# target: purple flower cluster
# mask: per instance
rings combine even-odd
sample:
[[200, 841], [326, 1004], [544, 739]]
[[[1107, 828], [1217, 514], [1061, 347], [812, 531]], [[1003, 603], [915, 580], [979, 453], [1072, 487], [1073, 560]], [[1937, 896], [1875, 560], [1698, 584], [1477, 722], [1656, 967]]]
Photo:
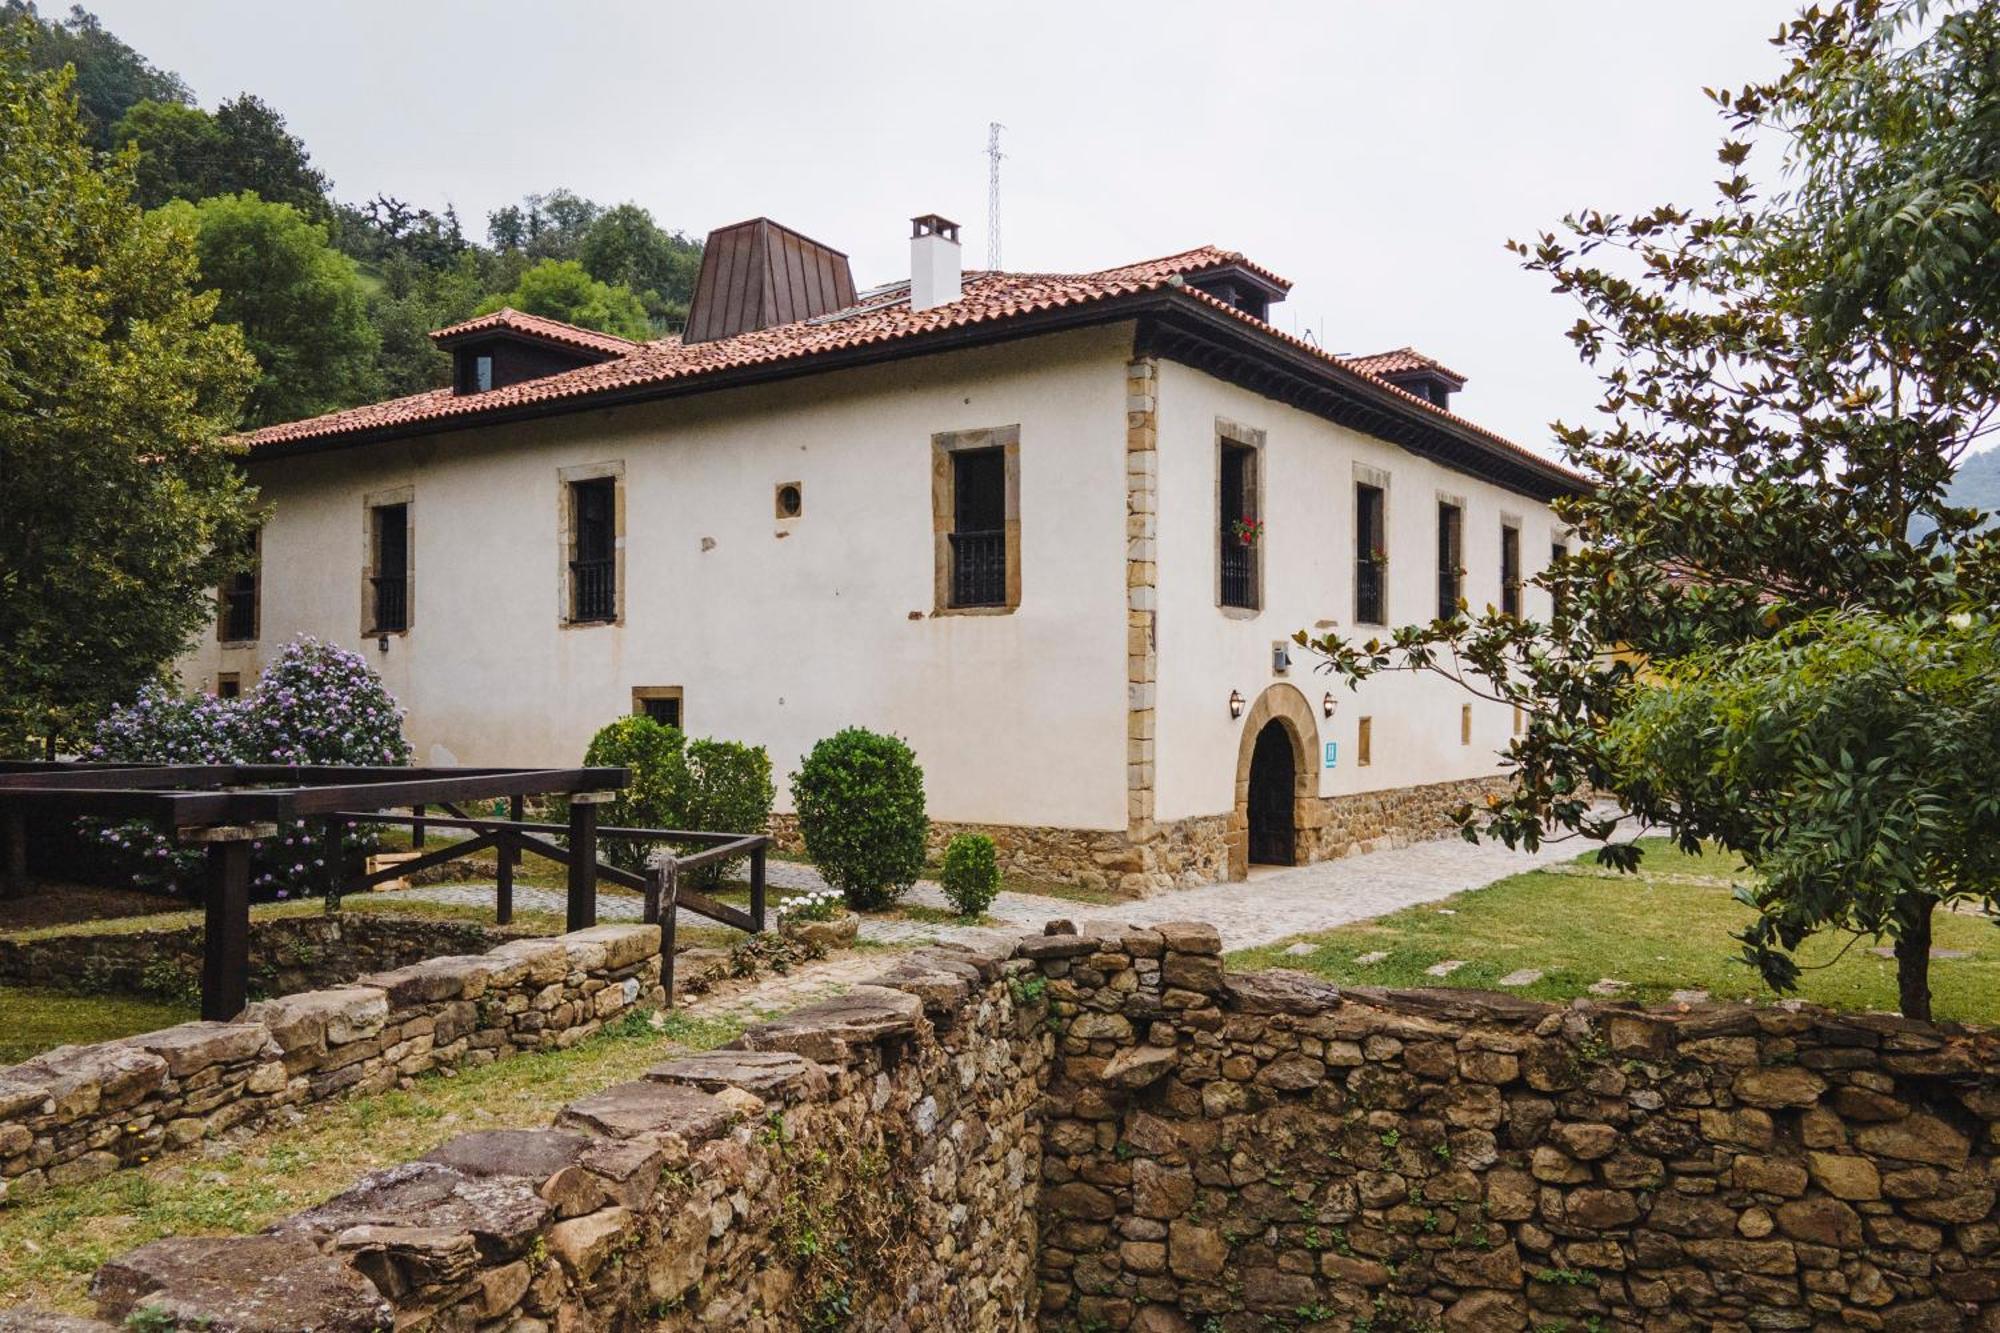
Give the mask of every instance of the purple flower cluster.
[[[182, 697], [158, 685], [146, 686], [132, 702], [116, 709], [98, 725], [89, 758], [126, 762], [408, 765], [412, 752], [402, 730], [403, 712], [361, 656], [304, 635], [282, 647], [251, 693], [234, 701], [205, 696]], [[326, 890], [336, 871], [376, 845], [372, 832], [353, 831], [342, 835], [316, 820], [283, 824], [275, 837], [253, 844], [252, 888], [256, 896], [283, 899]], [[200, 884], [201, 852], [181, 850], [166, 833], [138, 820], [113, 825], [91, 820], [85, 826], [135, 886], [171, 892], [192, 891]]]

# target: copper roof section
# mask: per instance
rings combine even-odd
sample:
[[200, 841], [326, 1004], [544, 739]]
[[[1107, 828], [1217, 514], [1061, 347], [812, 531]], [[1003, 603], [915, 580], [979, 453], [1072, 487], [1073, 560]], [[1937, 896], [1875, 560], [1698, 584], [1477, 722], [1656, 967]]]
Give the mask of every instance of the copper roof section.
[[825, 315], [855, 304], [855, 288], [847, 255], [770, 220], [761, 217], [711, 231], [707, 239], [682, 341], [693, 345]]
[[534, 340], [616, 356], [624, 356], [641, 349], [644, 345], [618, 336], [503, 307], [498, 311], [433, 331], [428, 336], [441, 348], [481, 333], [508, 333]]

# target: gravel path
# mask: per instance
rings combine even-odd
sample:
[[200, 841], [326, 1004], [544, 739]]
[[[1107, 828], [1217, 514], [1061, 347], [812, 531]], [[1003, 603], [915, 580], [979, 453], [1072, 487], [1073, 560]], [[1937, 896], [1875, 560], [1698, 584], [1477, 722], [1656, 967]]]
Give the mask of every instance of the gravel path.
[[[1017, 932], [1038, 929], [1051, 918], [1113, 919], [1136, 926], [1172, 920], [1198, 920], [1215, 923], [1228, 950], [1253, 947], [1442, 899], [1538, 867], [1572, 859], [1583, 849], [1568, 842], [1529, 855], [1453, 837], [1293, 868], [1257, 869], [1248, 881], [1219, 883], [1136, 901], [1101, 905], [1048, 896], [1002, 892], [989, 910], [990, 926], [977, 927], [889, 918], [864, 918], [862, 938], [889, 945], [967, 939], [991, 929]], [[767, 874], [775, 900], [792, 891], [824, 887], [818, 873], [808, 864], [773, 860]], [[491, 905], [491, 884], [429, 885], [396, 892], [419, 900]], [[564, 895], [553, 889], [516, 885], [516, 906], [563, 912]], [[604, 892], [598, 900], [601, 919], [637, 919], [641, 910], [638, 897]], [[904, 899], [905, 903], [947, 910], [948, 905], [936, 883], [923, 881]]]

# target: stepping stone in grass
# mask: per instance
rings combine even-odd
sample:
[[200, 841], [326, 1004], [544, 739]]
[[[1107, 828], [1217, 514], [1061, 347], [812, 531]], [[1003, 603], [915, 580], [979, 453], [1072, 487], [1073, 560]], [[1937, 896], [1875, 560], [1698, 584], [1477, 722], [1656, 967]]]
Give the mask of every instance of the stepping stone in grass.
[[1425, 969], [1426, 975], [1439, 978], [1445, 977], [1465, 965], [1465, 960], [1444, 960]]
[[1539, 981], [1545, 973], [1540, 969], [1524, 968], [1509, 973], [1498, 980], [1497, 984], [1504, 987], [1526, 987]]
[[1709, 990], [1700, 988], [1674, 990], [1670, 995], [1670, 1001], [1676, 1004], [1686, 1004], [1690, 1005], [1707, 1002], [1711, 997]]
[[1370, 951], [1357, 956], [1353, 961], [1355, 965], [1366, 966], [1377, 964], [1385, 960], [1389, 955], [1388, 951]]
[[1289, 956], [1300, 957], [1313, 955], [1318, 951], [1315, 945], [1304, 942], [1298, 942], [1287, 947], [1283, 952]]
[[1630, 983], [1620, 980], [1608, 978], [1604, 978], [1592, 984], [1587, 988], [1590, 994], [1602, 997], [1616, 996], [1630, 988]]
[[[1929, 957], [1933, 960], [1952, 960], [1963, 959], [1969, 955], [1969, 951], [1933, 947], [1929, 952]], [[1866, 951], [1878, 957], [1894, 959], [1896, 953], [1893, 946], [1885, 945], [1870, 948]]]

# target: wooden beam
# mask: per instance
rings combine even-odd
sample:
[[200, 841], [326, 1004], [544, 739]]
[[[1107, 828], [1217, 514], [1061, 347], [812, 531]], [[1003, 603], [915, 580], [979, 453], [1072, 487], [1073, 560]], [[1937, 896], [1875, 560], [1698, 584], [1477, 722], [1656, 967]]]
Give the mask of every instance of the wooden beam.
[[566, 930], [574, 932], [597, 925], [596, 874], [597, 868], [596, 835], [598, 808], [594, 801], [572, 801], [569, 812], [569, 850], [571, 854], [568, 867]]
[[242, 836], [211, 840], [208, 845], [200, 1014], [205, 1021], [233, 1022], [246, 1007], [248, 981], [250, 838]]

